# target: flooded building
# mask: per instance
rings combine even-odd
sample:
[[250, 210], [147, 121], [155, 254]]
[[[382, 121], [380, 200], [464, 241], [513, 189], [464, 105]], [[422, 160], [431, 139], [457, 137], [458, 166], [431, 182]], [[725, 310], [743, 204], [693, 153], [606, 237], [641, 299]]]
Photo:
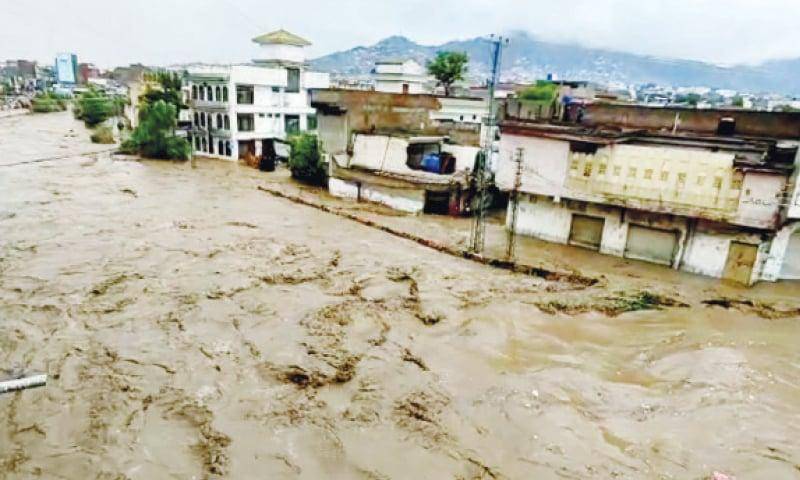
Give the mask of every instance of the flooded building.
[[442, 99], [437, 96], [327, 89], [312, 91], [312, 106], [318, 110], [319, 136], [329, 168], [329, 191], [336, 196], [380, 203], [395, 209], [411, 213], [425, 212], [457, 215], [465, 211], [470, 195], [471, 172], [480, 143], [482, 127], [480, 121], [461, 122], [441, 117]]
[[508, 220], [516, 217], [515, 232], [551, 241], [589, 248], [606, 254], [647, 261], [694, 273], [750, 284], [759, 280], [800, 279], [800, 203], [797, 182], [800, 115], [734, 110], [689, 110], [610, 104], [594, 104], [583, 107], [579, 115], [566, 122], [544, 122], [507, 116], [501, 124], [500, 159], [496, 182], [501, 190], [518, 192], [518, 202], [510, 202]]
[[328, 73], [309, 71], [306, 64], [306, 48], [309, 42], [287, 31], [281, 30], [255, 37], [252, 41], [261, 46], [262, 56], [251, 64], [215, 66], [202, 65], [189, 67], [186, 81], [190, 96], [189, 109], [192, 126], [191, 134], [195, 152], [206, 156], [230, 160], [245, 159], [249, 161], [262, 155], [265, 144], [293, 133], [316, 129], [315, 111], [310, 105], [308, 91], [313, 88], [327, 88], [330, 82]]

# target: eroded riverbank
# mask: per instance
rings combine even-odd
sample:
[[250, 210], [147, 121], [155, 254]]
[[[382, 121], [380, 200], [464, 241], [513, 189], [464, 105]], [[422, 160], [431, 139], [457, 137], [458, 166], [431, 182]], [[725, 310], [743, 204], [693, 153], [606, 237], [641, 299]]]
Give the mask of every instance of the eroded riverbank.
[[[265, 194], [256, 187], [274, 185], [267, 174], [221, 162], [176, 163], [116, 161], [105, 155], [76, 155], [91, 150], [87, 134], [66, 115], [52, 115], [0, 120], [0, 165], [58, 154], [77, 154], [57, 161], [0, 168], [0, 317], [0, 365], [11, 371], [50, 373], [48, 387], [0, 397], [0, 477], [13, 478], [510, 478], [703, 478], [715, 469], [744, 478], [800, 478], [800, 349], [800, 321], [791, 311], [798, 288], [785, 284], [740, 290], [672, 272], [610, 259], [593, 260], [569, 249], [572, 259], [523, 241], [520, 253], [604, 279], [593, 286], [510, 273], [449, 256], [334, 215]], [[379, 210], [354, 205], [364, 216], [444, 242], [459, 243], [446, 219], [425, 220], [384, 214]], [[790, 313], [769, 318], [746, 303], [723, 308], [701, 302], [720, 297], [744, 297]], [[626, 311], [646, 294], [659, 294], [676, 302], [656, 310]]]

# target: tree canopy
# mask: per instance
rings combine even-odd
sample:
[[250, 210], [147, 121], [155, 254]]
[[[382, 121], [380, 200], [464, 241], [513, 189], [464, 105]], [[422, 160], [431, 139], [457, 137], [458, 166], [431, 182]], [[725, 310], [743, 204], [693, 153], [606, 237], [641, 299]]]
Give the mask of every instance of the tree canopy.
[[427, 64], [428, 72], [436, 78], [439, 84], [443, 86], [445, 90], [445, 95], [449, 96], [452, 85], [457, 81], [464, 79], [464, 74], [466, 73], [469, 60], [468, 55], [464, 52], [442, 51], [437, 53], [436, 57]]
[[106, 93], [92, 87], [88, 91], [84, 92], [79, 96], [75, 105], [74, 112], [76, 118], [83, 120], [88, 127], [93, 127], [103, 122], [121, 111], [123, 100], [119, 98], [108, 96]]
[[175, 107], [175, 115], [177, 119], [180, 110], [186, 108], [182, 101], [182, 80], [180, 75], [175, 72], [159, 71], [146, 74], [145, 79], [151, 82], [143, 94], [139, 98], [140, 104], [153, 104], [160, 100], [172, 105]]
[[322, 159], [321, 152], [320, 143], [316, 135], [309, 133], [304, 133], [294, 136], [290, 139], [291, 149], [288, 164], [293, 178], [311, 183], [320, 184], [324, 183], [327, 173]]
[[123, 143], [122, 150], [127, 153], [136, 153], [146, 158], [187, 160], [191, 154], [191, 145], [183, 138], [175, 136], [174, 131], [177, 124], [177, 118], [175, 106], [162, 100], [158, 100], [152, 103], [142, 102], [139, 114], [139, 124], [132, 133], [130, 138]]

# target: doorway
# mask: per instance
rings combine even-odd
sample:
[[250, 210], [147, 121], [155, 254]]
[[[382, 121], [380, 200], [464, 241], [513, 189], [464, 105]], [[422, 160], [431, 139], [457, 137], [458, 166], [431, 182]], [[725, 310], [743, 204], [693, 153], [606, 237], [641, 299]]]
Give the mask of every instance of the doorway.
[[601, 245], [603, 228], [605, 219], [601, 217], [595, 217], [573, 214], [569, 238], [569, 244], [574, 245], [593, 250], [599, 250]]
[[723, 274], [723, 279], [742, 284], [748, 286], [751, 282], [752, 274], [757, 256], [758, 246], [756, 245], [732, 241], [730, 245], [729, 251]]

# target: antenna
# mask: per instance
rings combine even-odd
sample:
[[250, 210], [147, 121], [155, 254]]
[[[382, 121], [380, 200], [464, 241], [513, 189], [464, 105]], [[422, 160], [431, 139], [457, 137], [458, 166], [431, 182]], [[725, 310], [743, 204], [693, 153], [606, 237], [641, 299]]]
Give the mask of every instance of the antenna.
[[471, 250], [475, 253], [480, 253], [484, 250], [485, 236], [485, 221], [487, 178], [486, 166], [492, 151], [492, 143], [495, 133], [496, 120], [495, 103], [495, 88], [499, 79], [500, 63], [503, 46], [508, 44], [509, 40], [504, 37], [492, 34], [487, 40], [491, 43], [492, 51], [492, 73], [488, 83], [489, 105], [489, 115], [488, 115], [482, 154], [476, 163], [474, 174], [475, 178], [477, 204], [471, 234]]

